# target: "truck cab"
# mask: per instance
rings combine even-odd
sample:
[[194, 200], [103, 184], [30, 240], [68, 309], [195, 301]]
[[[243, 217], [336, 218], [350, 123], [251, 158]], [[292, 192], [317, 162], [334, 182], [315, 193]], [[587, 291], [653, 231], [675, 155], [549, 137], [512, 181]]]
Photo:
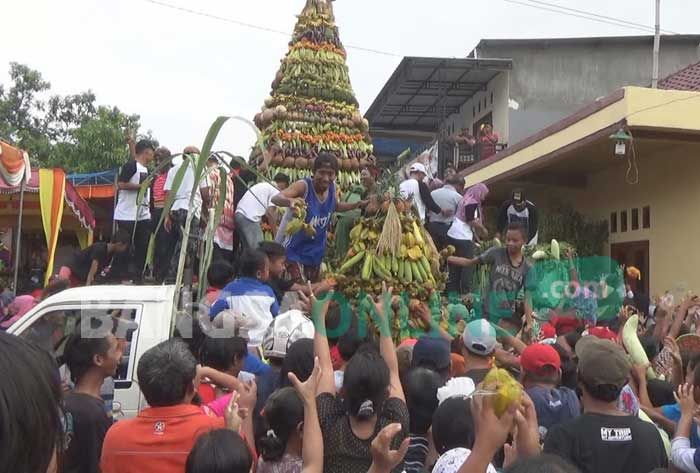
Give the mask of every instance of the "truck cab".
[[124, 340], [125, 346], [122, 361], [114, 377], [113, 398], [113, 411], [116, 419], [135, 416], [145, 404], [140, 391], [136, 374], [137, 362], [145, 351], [170, 337], [175, 286], [120, 286], [94, 286], [69, 289], [44, 300], [10, 327], [8, 333], [30, 340], [45, 348], [61, 363], [62, 356], [67, 336], [72, 333], [76, 326], [87, 321], [113, 323], [113, 329], [118, 338]]

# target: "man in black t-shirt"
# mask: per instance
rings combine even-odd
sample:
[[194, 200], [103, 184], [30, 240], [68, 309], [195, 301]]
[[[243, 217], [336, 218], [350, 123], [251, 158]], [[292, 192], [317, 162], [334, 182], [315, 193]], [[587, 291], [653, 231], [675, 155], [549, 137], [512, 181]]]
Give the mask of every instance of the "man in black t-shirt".
[[59, 272], [59, 277], [70, 281], [72, 286], [76, 286], [83, 285], [88, 286], [92, 285], [96, 277], [102, 273], [114, 255], [125, 253], [129, 246], [131, 236], [124, 230], [119, 230], [112, 237], [109, 243], [105, 242], [98, 242], [81, 251], [75, 253], [68, 265], [61, 268]]
[[553, 426], [549, 430], [545, 439], [544, 452], [558, 455], [570, 461], [584, 473], [646, 473], [658, 468], [666, 468], [668, 462], [662, 439], [655, 425], [626, 414], [617, 409], [617, 401], [630, 373], [631, 366], [623, 349], [615, 343], [589, 335], [580, 339], [575, 350], [579, 360], [578, 379], [582, 393], [583, 415], [571, 421]]
[[[286, 248], [277, 242], [269, 241], [260, 242], [259, 248], [268, 256], [269, 262], [269, 278], [266, 282], [273, 290], [280, 305], [286, 292], [294, 292], [301, 291], [308, 295], [309, 289], [308, 284], [300, 284], [287, 280], [282, 277], [286, 266]], [[333, 285], [326, 281], [322, 281], [311, 285], [311, 289], [316, 293], [321, 293], [332, 289]]]
[[68, 444], [64, 459], [64, 472], [69, 473], [98, 473], [103, 441], [107, 431], [112, 424], [112, 418], [107, 414], [105, 403], [99, 394], [105, 379], [116, 374], [122, 355], [122, 345], [111, 332], [111, 324], [105, 329], [83, 330], [79, 327], [67, 340], [64, 355], [72, 380], [76, 383], [73, 391], [66, 395], [64, 402], [68, 424], [71, 428], [68, 434]]

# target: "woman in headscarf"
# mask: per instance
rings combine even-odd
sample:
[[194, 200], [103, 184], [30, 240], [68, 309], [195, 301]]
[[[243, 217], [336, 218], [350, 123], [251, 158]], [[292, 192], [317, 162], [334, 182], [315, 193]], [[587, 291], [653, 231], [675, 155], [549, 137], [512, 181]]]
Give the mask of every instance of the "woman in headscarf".
[[[475, 249], [474, 241], [479, 237], [485, 238], [487, 231], [482, 222], [482, 204], [490, 191], [484, 183], [478, 183], [467, 189], [463, 198], [458, 205], [456, 214], [452, 224], [447, 234], [448, 245], [452, 245], [456, 248], [455, 256], [460, 256], [466, 258], [473, 258]], [[473, 267], [464, 267], [449, 265], [449, 277], [447, 285], [448, 293], [458, 293], [463, 294], [470, 293], [473, 276]]]

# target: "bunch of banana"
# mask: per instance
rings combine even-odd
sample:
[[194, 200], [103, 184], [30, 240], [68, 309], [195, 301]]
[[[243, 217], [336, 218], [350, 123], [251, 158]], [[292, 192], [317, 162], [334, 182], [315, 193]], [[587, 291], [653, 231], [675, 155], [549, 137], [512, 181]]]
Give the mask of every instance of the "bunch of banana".
[[436, 287], [436, 281], [431, 269], [429, 260], [430, 254], [418, 226], [414, 221], [410, 226], [410, 231], [404, 231], [402, 237], [402, 241], [398, 257], [396, 275], [400, 282], [410, 283], [414, 281], [427, 284], [430, 289]]
[[315, 237], [316, 233], [316, 229], [310, 224], [306, 222], [307, 212], [304, 202], [297, 202], [292, 209], [294, 217], [287, 225], [285, 229], [285, 234], [288, 236], [294, 235], [300, 231], [304, 231], [307, 236], [311, 238]]

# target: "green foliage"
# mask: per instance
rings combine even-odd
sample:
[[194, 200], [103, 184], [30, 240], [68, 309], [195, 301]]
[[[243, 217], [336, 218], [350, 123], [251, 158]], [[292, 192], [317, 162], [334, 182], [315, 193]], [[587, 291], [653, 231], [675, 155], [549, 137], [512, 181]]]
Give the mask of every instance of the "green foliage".
[[60, 167], [69, 172], [94, 172], [118, 167], [130, 158], [125, 138], [126, 131], [139, 131], [139, 115], [127, 115], [116, 107], [100, 106], [95, 103], [95, 94], [91, 91], [65, 96], [54, 95], [45, 100], [41, 97], [50, 91], [50, 83], [44, 80], [40, 72], [18, 63], [10, 63], [10, 84], [6, 87], [0, 84], [0, 137], [13, 143], [29, 152], [32, 162], [44, 167]]
[[575, 248], [579, 256], [594, 256], [603, 254], [604, 246], [608, 239], [608, 226], [606, 221], [592, 222], [587, 219], [568, 204], [562, 203], [552, 208], [541, 211], [539, 230], [539, 241], [548, 242], [552, 239], [568, 242]]

